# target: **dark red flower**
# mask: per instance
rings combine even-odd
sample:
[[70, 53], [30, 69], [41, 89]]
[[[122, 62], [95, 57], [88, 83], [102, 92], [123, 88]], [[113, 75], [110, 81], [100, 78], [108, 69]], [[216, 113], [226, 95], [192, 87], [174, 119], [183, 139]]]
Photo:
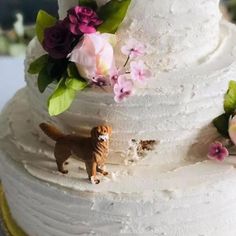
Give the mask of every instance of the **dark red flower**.
[[66, 58], [69, 53], [71, 52], [72, 48], [73, 36], [66, 25], [64, 21], [59, 21], [56, 25], [46, 29], [44, 33], [43, 47], [49, 54], [52, 58], [59, 59]]

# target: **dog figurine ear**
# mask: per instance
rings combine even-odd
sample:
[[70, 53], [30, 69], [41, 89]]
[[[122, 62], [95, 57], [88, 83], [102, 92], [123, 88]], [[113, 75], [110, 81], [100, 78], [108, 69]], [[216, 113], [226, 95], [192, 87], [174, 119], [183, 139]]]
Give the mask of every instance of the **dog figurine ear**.
[[95, 127], [91, 130], [91, 135], [92, 139], [96, 139], [98, 135], [97, 133], [97, 129], [99, 128]]
[[109, 136], [113, 135], [112, 134], [112, 127], [111, 126], [107, 126], [107, 128]]

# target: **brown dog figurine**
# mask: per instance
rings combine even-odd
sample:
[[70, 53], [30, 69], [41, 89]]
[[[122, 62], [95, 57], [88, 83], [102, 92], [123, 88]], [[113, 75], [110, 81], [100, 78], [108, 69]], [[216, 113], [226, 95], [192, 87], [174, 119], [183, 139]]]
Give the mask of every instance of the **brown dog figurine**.
[[73, 154], [85, 162], [87, 172], [88, 176], [92, 183], [99, 184], [100, 182], [97, 176], [97, 172], [98, 172], [104, 175], [108, 175], [108, 172], [105, 172], [102, 168], [107, 160], [109, 149], [109, 139], [111, 135], [112, 128], [108, 126], [99, 126], [92, 129], [91, 133], [91, 137], [83, 137], [76, 135], [66, 135], [64, 134], [54, 126], [45, 123], [41, 123], [40, 127], [46, 135], [52, 139], [56, 142], [54, 150], [54, 156], [55, 156], [58, 169], [61, 173], [66, 174], [69, 172], [64, 169], [63, 165], [69, 157]]

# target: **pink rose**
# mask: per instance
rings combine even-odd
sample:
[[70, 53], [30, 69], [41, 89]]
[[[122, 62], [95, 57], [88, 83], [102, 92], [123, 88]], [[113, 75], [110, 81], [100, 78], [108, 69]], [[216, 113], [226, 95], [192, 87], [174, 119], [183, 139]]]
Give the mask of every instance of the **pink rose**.
[[101, 34], [97, 32], [92, 34], [85, 34], [82, 39], [73, 50], [70, 56], [70, 61], [75, 63], [80, 74], [84, 78], [92, 81], [97, 79], [95, 78], [101, 78], [108, 77], [108, 81], [112, 70], [113, 72], [115, 65], [114, 58], [114, 53], [112, 43], [115, 37], [113, 34]]
[[88, 7], [78, 6], [76, 6], [68, 11], [68, 15], [69, 25], [70, 31], [75, 35], [87, 34], [96, 32], [96, 27], [100, 25], [102, 23], [102, 19], [101, 21], [94, 10]]

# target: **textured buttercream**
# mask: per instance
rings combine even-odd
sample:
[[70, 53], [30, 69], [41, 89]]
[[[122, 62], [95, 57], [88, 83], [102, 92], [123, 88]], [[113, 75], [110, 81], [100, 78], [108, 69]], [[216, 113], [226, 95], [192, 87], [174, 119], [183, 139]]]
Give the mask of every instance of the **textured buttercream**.
[[[43, 95], [38, 92], [36, 77], [26, 73], [27, 87], [17, 93], [0, 116], [0, 149], [2, 150], [0, 162], [0, 174], [11, 211], [17, 223], [31, 236], [41, 235], [54, 236], [97, 235], [125, 235], [210, 236], [236, 236], [236, 192], [233, 187], [236, 183], [235, 158], [231, 157], [223, 164], [204, 160], [207, 145], [219, 135], [211, 124], [212, 119], [223, 112], [223, 96], [230, 80], [236, 77], [235, 27], [224, 21], [219, 24], [220, 16], [218, 9], [218, 0], [165, 0], [151, 0], [145, 1], [133, 0], [126, 18], [118, 33], [119, 47], [129, 35], [149, 44], [150, 54], [146, 56], [145, 61], [152, 70], [154, 77], [147, 86], [137, 90], [135, 95], [125, 103], [115, 104], [111, 91], [105, 92], [99, 89], [90, 89], [80, 93], [69, 111], [57, 117], [49, 117], [46, 109], [47, 99], [56, 85], [51, 85]], [[107, 168], [110, 173], [107, 177], [101, 176], [101, 184], [96, 186], [89, 183], [84, 164], [72, 156], [69, 160], [69, 175], [63, 175], [58, 172], [53, 154], [52, 142], [36, 128], [42, 122], [51, 122], [67, 132], [74, 132], [87, 135], [92, 127], [102, 123], [109, 123], [114, 129]], [[143, 140], [156, 139], [159, 143], [155, 150], [143, 158], [137, 159], [130, 139]], [[30, 62], [45, 53], [35, 38], [27, 50], [26, 71]], [[60, 16], [65, 16], [67, 9], [77, 4], [74, 0], [59, 0]], [[106, 0], [98, 1], [99, 5], [105, 4]], [[119, 60], [121, 55], [117, 49]]]
[[69, 175], [63, 175], [57, 172], [52, 148], [40, 140], [35, 131], [30, 120], [29, 106], [26, 94], [26, 88], [15, 96], [8, 105], [0, 119], [0, 145], [1, 151], [0, 168], [1, 178], [12, 214], [18, 225], [23, 228], [28, 235], [66, 236], [83, 235], [113, 235], [158, 235], [179, 236], [186, 235], [197, 236], [201, 235], [208, 236], [234, 236], [236, 232], [235, 228], [236, 220], [236, 190], [232, 187], [236, 185], [235, 157], [230, 158], [222, 165], [213, 161], [191, 162], [186, 162], [165, 169], [154, 166], [133, 166], [125, 167], [110, 165], [106, 166], [111, 174], [107, 177], [103, 177], [100, 185], [92, 185], [88, 182], [84, 165], [73, 158], [69, 159]]
[[[126, 42], [128, 37], [133, 37], [149, 45], [153, 53], [144, 60], [152, 69], [165, 70], [193, 65], [198, 63], [205, 55], [210, 53], [215, 50], [219, 42], [219, 22], [221, 18], [221, 14], [219, 10], [219, 0], [164, 0], [150, 0], [146, 1], [138, 0], [132, 0], [128, 13], [118, 33], [118, 39], [119, 41], [118, 48]], [[59, 0], [59, 13], [62, 18], [66, 16], [67, 9], [79, 3], [77, 0]], [[97, 0], [97, 4], [101, 5], [107, 2], [107, 0]], [[124, 61], [120, 58], [122, 62]]]
[[[149, 82], [147, 86], [136, 91], [137, 94], [124, 103], [118, 104], [115, 103], [111, 92], [105, 92], [101, 89], [89, 89], [80, 93], [70, 110], [57, 117], [49, 117], [46, 106], [48, 98], [52, 92], [53, 86], [52, 84], [43, 95], [38, 92], [36, 77], [27, 74], [26, 79], [29, 90], [28, 90], [32, 108], [31, 110], [35, 126], [42, 122], [46, 121], [54, 123], [61, 128], [68, 132], [74, 132], [82, 134], [90, 132], [91, 127], [106, 123], [110, 124], [113, 128], [113, 134], [111, 142], [111, 151], [112, 155], [111, 162], [123, 164], [127, 162], [127, 153], [132, 139], [141, 140], [156, 140], [160, 142], [155, 151], [155, 155], [141, 161], [144, 165], [149, 163], [161, 165], [172, 162], [177, 162], [191, 156], [199, 156], [199, 154], [206, 152], [206, 146], [218, 135], [215, 129], [211, 124], [212, 119], [223, 112], [223, 100], [224, 94], [227, 89], [229, 80], [235, 78], [236, 70], [236, 58], [234, 40], [236, 35], [234, 26], [226, 22], [222, 22], [220, 42], [214, 53], [208, 55], [196, 66], [168, 72], [159, 72], [156, 78]], [[30, 62], [43, 53], [37, 40], [33, 40], [29, 46], [26, 63], [26, 69]], [[46, 137], [39, 132], [42, 137]]]

